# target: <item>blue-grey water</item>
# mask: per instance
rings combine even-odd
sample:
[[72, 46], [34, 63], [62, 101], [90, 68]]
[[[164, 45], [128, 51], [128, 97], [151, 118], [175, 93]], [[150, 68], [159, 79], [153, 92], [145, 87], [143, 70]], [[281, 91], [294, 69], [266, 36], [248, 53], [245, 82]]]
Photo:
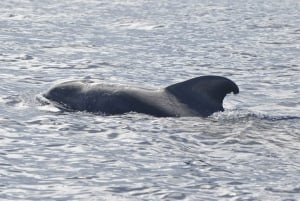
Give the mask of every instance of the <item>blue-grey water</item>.
[[[239, 0], [235, 1], [217, 0], [188, 0], [184, 1], [150, 0], [51, 0], [2, 0], [0, 6], [0, 200], [201, 200], [300, 200], [300, 2], [295, 0]], [[94, 115], [82, 112], [63, 112], [52, 105], [45, 105], [38, 101], [40, 95], [57, 83], [68, 80], [85, 79], [105, 83], [132, 85], [152, 89], [160, 88], [201, 75], [219, 75], [228, 77], [239, 85], [241, 94], [227, 96], [224, 103], [225, 112], [215, 114], [205, 119], [198, 117], [172, 118], [158, 118], [135, 113], [113, 116]]]

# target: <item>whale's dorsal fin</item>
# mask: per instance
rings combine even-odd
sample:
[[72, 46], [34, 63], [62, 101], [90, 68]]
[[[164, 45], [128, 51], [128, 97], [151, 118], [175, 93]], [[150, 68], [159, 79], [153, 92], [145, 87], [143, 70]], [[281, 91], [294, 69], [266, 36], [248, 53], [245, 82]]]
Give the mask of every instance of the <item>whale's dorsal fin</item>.
[[237, 85], [232, 81], [224, 77], [216, 76], [203, 76], [195, 78], [166, 87], [166, 90], [172, 94], [180, 101], [188, 106], [196, 112], [203, 116], [207, 116], [217, 111], [223, 111], [223, 100], [226, 94], [233, 92], [235, 94], [239, 93], [239, 89]]

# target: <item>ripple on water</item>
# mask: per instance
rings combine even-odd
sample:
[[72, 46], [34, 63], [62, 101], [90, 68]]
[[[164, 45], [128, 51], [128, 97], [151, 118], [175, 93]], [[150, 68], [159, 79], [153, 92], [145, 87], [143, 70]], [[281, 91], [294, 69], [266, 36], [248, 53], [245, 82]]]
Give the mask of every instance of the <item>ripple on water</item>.
[[[224, 1], [215, 2], [195, 1], [101, 1], [87, 0], [70, 2], [64, 1], [2, 1], [0, 8], [1, 21], [0, 86], [0, 164], [1, 183], [0, 199], [13, 200], [181, 200], [297, 200], [299, 196], [299, 100], [299, 45], [298, 41], [299, 7], [295, 1], [267, 1], [263, 3], [256, 1], [241, 1], [234, 4]], [[241, 90], [239, 96], [226, 96], [225, 112], [215, 114], [206, 119], [194, 117], [174, 118], [159, 118], [133, 113], [117, 116], [103, 116], [80, 112], [64, 112], [44, 100], [36, 102], [36, 95], [44, 93], [57, 82], [74, 79], [82, 79], [89, 81], [136, 85], [162, 88], [171, 84], [194, 77], [209, 74], [216, 74], [229, 77], [237, 83]]]

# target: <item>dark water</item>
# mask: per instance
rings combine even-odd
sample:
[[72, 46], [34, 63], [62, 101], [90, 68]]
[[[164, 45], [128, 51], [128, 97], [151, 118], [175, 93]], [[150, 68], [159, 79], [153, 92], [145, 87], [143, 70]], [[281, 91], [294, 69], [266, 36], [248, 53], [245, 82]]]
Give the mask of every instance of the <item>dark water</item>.
[[[5, 0], [0, 2], [0, 114], [0, 200], [295, 200], [300, 199], [300, 99], [300, 2], [291, 0], [261, 1], [178, 1], [98, 1], [94, 0], [78, 1]], [[224, 105], [226, 111], [207, 118], [158, 118], [134, 113], [117, 116], [102, 116], [83, 113], [62, 112], [50, 105], [42, 105], [36, 98], [55, 84], [66, 80], [85, 79], [106, 83], [127, 84], [152, 88], [161, 88], [180, 81], [207, 74], [221, 75], [228, 77], [238, 83], [241, 92], [238, 96], [227, 96]]]

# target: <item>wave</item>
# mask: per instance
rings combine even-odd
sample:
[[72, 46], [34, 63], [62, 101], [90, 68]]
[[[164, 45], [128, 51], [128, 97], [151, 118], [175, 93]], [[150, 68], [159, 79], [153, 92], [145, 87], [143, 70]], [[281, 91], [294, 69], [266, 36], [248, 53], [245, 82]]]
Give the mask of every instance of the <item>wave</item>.
[[238, 109], [240, 110], [228, 110], [222, 113], [217, 113], [213, 115], [212, 114], [212, 118], [227, 120], [258, 120], [277, 121], [298, 120], [300, 120], [300, 116], [286, 115], [273, 115], [260, 113], [256, 113], [248, 110], [242, 110]]

